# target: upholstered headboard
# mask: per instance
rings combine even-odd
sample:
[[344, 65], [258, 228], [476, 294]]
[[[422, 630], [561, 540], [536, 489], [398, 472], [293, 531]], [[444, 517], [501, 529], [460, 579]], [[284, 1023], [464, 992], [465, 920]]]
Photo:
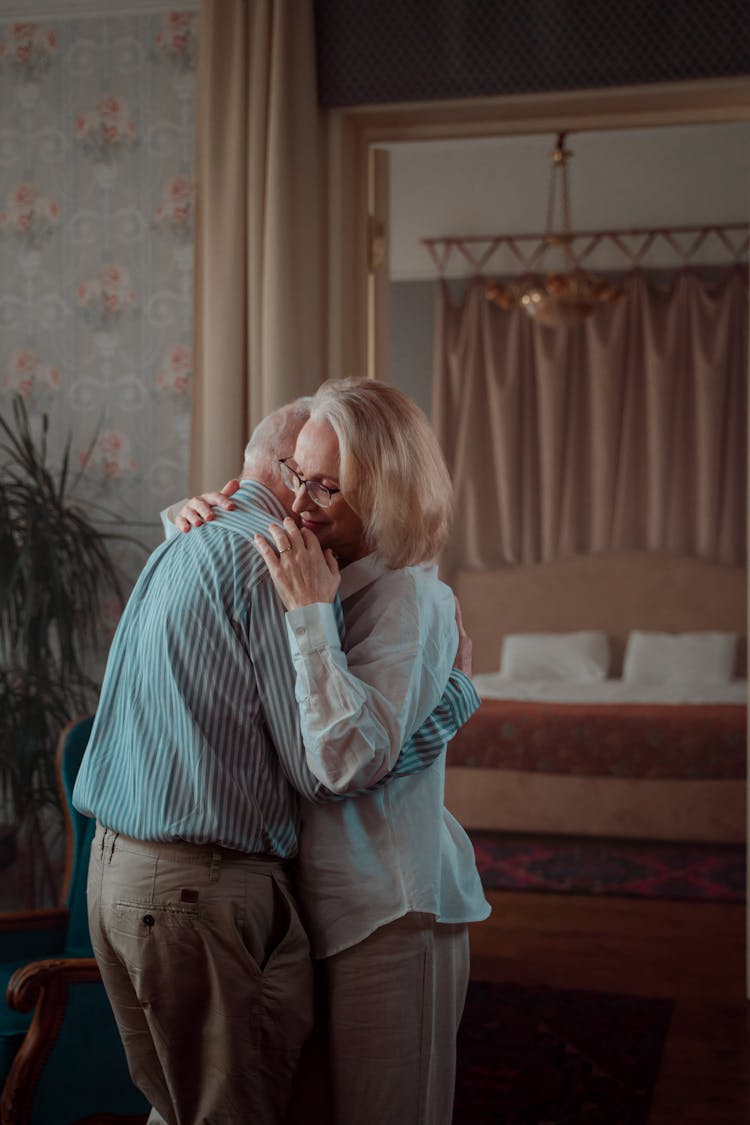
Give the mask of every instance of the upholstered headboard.
[[602, 629], [609, 635], [612, 655], [611, 675], [620, 676], [625, 645], [631, 629], [679, 632], [709, 629], [738, 631], [740, 637], [737, 674], [744, 675], [747, 667], [746, 643], [747, 621], [747, 573], [745, 568], [674, 555], [638, 552], [574, 556], [549, 563], [487, 571], [458, 571], [451, 582], [460, 602], [465, 626], [473, 642], [475, 672], [497, 672], [503, 635], [518, 632], [563, 632], [581, 629]]

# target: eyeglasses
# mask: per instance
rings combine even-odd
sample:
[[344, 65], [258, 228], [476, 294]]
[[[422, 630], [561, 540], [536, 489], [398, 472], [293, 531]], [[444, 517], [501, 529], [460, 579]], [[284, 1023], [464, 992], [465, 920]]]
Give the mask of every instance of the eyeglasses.
[[279, 459], [282, 480], [289, 489], [296, 493], [303, 485], [310, 499], [317, 505], [323, 508], [331, 506], [333, 495], [340, 492], [340, 488], [330, 488], [317, 481], [304, 479], [299, 473], [287, 464], [287, 459]]

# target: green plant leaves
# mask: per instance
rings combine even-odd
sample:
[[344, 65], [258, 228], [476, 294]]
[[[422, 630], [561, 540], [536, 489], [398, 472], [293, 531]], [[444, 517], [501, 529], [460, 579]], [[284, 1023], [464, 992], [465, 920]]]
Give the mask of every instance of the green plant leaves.
[[[34, 433], [26, 406], [20, 395], [13, 398], [12, 423], [0, 416], [0, 799], [22, 828], [38, 824], [40, 811], [58, 806], [53, 754], [60, 730], [68, 720], [95, 707], [97, 686], [87, 671], [101, 641], [101, 607], [104, 598], [114, 594], [122, 606], [124, 599], [123, 584], [109, 548], [117, 540], [143, 545], [122, 530], [122, 522], [96, 504], [77, 500], [75, 493], [83, 474], [70, 474], [71, 438], [67, 439], [59, 467], [48, 465], [49, 418], [42, 414], [38, 437]], [[97, 523], [97, 517], [111, 519], [111, 531]]]

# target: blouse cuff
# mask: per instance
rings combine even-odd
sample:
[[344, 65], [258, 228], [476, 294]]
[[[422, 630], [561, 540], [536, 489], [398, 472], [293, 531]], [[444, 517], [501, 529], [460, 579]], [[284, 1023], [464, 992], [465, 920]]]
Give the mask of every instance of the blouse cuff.
[[302, 656], [327, 648], [340, 648], [341, 641], [336, 624], [332, 603], [315, 603], [287, 611], [286, 616], [286, 626], [292, 653], [298, 652]]

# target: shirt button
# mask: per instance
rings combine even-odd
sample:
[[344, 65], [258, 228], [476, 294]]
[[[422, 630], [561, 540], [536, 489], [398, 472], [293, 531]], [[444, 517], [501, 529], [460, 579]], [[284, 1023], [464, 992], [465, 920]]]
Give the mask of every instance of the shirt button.
[[301, 626], [297, 626], [294, 631], [297, 637], [301, 637], [306, 633], [305, 627]]

